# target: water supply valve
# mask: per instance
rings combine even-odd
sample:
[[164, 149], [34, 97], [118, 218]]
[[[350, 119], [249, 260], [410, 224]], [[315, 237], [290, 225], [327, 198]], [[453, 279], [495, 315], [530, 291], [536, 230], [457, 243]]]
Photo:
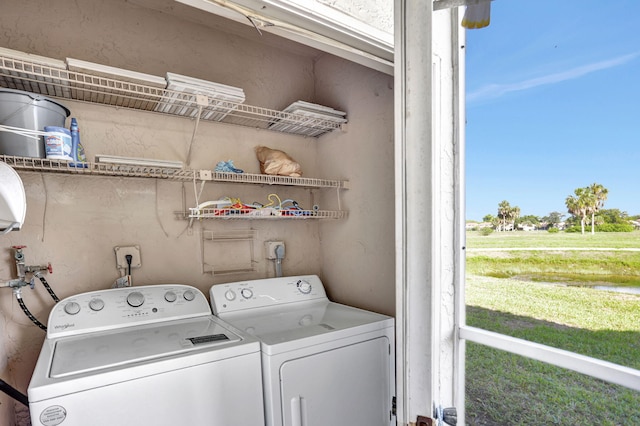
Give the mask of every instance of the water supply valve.
[[[5, 282], [0, 285], [1, 286], [9, 287], [15, 290], [29, 285], [33, 289], [35, 286], [34, 277], [40, 278], [42, 281], [41, 274], [42, 271], [47, 271], [52, 274], [52, 267], [50, 263], [46, 265], [26, 265], [23, 250], [27, 246], [21, 245], [11, 246], [14, 251], [14, 257], [16, 264], [16, 270], [17, 278]], [[28, 281], [26, 279], [26, 275], [31, 272], [33, 275], [32, 279]]]
[[[44, 271], [52, 272], [52, 267], [50, 263], [46, 265], [26, 265], [23, 249], [27, 247], [23, 245], [11, 246], [14, 251], [14, 258], [16, 263], [17, 279], [9, 280], [1, 285], [12, 288], [15, 297], [18, 303], [25, 314], [33, 323], [46, 332], [47, 327], [42, 323], [36, 319], [26, 306], [23, 300], [21, 292], [22, 287], [29, 285], [34, 290], [36, 278], [40, 280], [56, 304], [60, 300], [47, 282], [42, 273]], [[28, 282], [25, 278], [27, 273], [31, 273], [32, 277]]]
[[24, 254], [22, 250], [27, 247], [24, 245], [11, 246], [14, 251], [14, 256], [16, 264], [17, 275], [19, 279], [24, 280], [27, 273], [36, 273], [44, 271], [51, 273], [53, 272], [51, 263], [47, 263], [47, 265], [25, 265], [25, 258]]
[[14, 249], [14, 256], [16, 264], [17, 275], [19, 279], [24, 279], [26, 275], [26, 266], [24, 260], [24, 254], [21, 250], [27, 247], [23, 245], [19, 245], [17, 246], [12, 246], [12, 249]]

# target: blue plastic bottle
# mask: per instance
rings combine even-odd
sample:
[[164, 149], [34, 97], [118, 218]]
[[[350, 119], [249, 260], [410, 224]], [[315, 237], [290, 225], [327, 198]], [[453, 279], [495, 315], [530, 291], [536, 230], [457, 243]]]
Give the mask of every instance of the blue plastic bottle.
[[87, 167], [86, 162], [86, 157], [83, 146], [80, 141], [80, 134], [78, 124], [76, 118], [71, 118], [71, 124], [70, 128], [72, 143], [72, 155], [74, 163], [71, 163], [72, 166], [79, 167]]

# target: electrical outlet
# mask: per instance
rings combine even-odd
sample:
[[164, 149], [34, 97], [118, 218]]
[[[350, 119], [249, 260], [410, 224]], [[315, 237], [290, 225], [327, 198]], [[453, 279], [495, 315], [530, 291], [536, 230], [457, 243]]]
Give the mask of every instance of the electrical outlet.
[[265, 241], [266, 257], [268, 259], [272, 259], [270, 260], [277, 259], [277, 257], [275, 251], [276, 247], [280, 245], [284, 246], [284, 242], [282, 241]]
[[141, 266], [140, 248], [137, 244], [133, 246], [118, 246], [114, 247], [115, 252], [116, 256], [116, 265], [118, 269], [128, 269], [128, 264], [126, 258], [127, 255], [132, 255], [131, 268], [140, 268]]

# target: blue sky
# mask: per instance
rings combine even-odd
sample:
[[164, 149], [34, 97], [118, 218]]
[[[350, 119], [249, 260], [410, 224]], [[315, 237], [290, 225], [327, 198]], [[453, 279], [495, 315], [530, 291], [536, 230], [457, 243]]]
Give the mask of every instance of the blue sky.
[[466, 55], [466, 191], [466, 219], [479, 220], [487, 214], [496, 215], [499, 202], [505, 200], [521, 209], [521, 215], [545, 216], [554, 211], [566, 214], [565, 200], [577, 188], [599, 183], [610, 191], [604, 208], [617, 208], [632, 215], [640, 213], [640, 0], [494, 0], [491, 7], [491, 24], [487, 28], [467, 31]]

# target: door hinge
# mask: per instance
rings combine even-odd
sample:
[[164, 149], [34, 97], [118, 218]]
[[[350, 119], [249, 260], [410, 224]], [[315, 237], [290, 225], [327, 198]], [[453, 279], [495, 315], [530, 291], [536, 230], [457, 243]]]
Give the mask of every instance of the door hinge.
[[391, 409], [391, 416], [397, 416], [397, 402], [395, 395], [393, 398], [392, 396]]

